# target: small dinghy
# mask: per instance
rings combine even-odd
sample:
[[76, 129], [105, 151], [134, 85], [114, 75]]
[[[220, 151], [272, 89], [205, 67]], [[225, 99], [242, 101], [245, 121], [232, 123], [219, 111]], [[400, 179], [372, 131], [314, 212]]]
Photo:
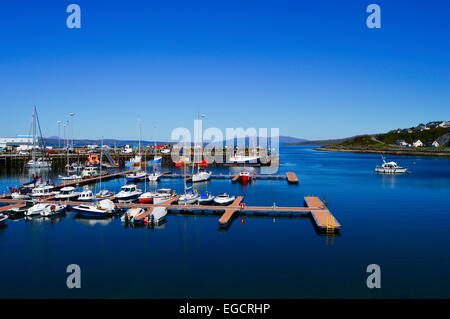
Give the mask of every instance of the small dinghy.
[[134, 218], [139, 215], [144, 213], [145, 211], [145, 209], [137, 207], [135, 207], [128, 209], [120, 218], [122, 223], [132, 223], [134, 222]]
[[235, 198], [235, 196], [230, 196], [230, 195], [226, 193], [221, 193], [223, 194], [220, 194], [214, 198], [214, 202], [215, 204], [224, 206], [229, 205], [234, 202]]
[[150, 225], [159, 225], [165, 221], [167, 213], [167, 208], [165, 207], [154, 207], [150, 215], [148, 215], [144, 221], [144, 223], [148, 223]]

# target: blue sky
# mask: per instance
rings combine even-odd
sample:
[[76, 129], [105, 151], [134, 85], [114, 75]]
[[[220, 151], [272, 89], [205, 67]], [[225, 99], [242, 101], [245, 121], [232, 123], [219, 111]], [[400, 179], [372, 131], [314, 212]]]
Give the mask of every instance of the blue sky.
[[[248, 0], [144, 1], [80, 1], [30, 1], [17, 0], [0, 3], [0, 107], [3, 120], [0, 126], [0, 137], [28, 133], [32, 107], [36, 103], [45, 137], [57, 134], [57, 121], [68, 119], [68, 112], [76, 112], [75, 138], [109, 138], [134, 139], [138, 137], [137, 118], [142, 118], [143, 139], [167, 140], [175, 127], [191, 127], [198, 111], [207, 115], [204, 125], [219, 127], [279, 127], [282, 135], [313, 139], [344, 137], [358, 134], [383, 132], [398, 127], [406, 127], [433, 120], [450, 120], [450, 3], [446, 1], [321, 1]], [[375, 30], [366, 28], [366, 6], [377, 2], [382, 8], [382, 28]], [[71, 3], [80, 4], [82, 13], [82, 28], [77, 30], [66, 28], [66, 6]]]

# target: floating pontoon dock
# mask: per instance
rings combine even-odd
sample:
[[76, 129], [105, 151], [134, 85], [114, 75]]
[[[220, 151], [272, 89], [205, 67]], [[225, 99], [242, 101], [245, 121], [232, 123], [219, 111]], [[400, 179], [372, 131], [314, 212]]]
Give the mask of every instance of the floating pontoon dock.
[[[172, 199], [160, 204], [121, 203], [116, 203], [117, 207], [123, 208], [140, 207], [145, 209], [151, 212], [152, 207], [167, 207], [169, 213], [188, 211], [192, 213], [204, 213], [221, 214], [218, 223], [220, 228], [226, 228], [230, 226], [235, 217], [239, 215], [248, 216], [276, 216], [281, 217], [304, 216], [311, 216], [313, 224], [318, 231], [326, 232], [327, 234], [332, 233], [339, 232], [341, 226], [321, 200], [317, 197], [309, 196], [304, 198], [306, 206], [302, 207], [257, 206], [247, 206], [243, 201], [244, 197], [238, 196], [232, 204], [228, 206], [198, 205], [186, 205], [172, 204], [179, 198], [175, 195]], [[0, 199], [0, 203], [16, 204], [6, 206], [0, 208], [2, 211], [23, 205], [26, 202], [22, 200], [5, 199]], [[63, 201], [64, 204], [71, 205], [87, 204], [85, 202], [73, 201]], [[51, 199], [47, 199], [39, 202], [50, 203], [61, 203], [61, 201], [56, 201]]]

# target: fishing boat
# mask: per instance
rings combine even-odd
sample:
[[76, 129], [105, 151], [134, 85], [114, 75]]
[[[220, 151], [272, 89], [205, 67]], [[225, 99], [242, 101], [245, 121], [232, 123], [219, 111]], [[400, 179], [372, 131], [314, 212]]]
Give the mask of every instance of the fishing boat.
[[95, 196], [91, 189], [90, 189], [86, 186], [85, 185], [84, 189], [79, 195], [77, 199], [79, 201], [91, 201], [95, 199]]
[[42, 197], [53, 196], [59, 193], [60, 192], [55, 191], [53, 186], [51, 185], [47, 185], [45, 186], [37, 187], [32, 190], [31, 196], [34, 198], [38, 197]]
[[162, 175], [157, 168], [157, 166], [154, 166], [153, 171], [152, 173], [148, 174], [148, 180], [154, 182], [160, 181], [159, 180]]
[[[35, 105], [32, 117], [32, 138], [33, 142], [32, 149], [32, 159], [27, 162], [26, 165], [27, 168], [31, 168], [46, 169], [51, 168], [52, 163], [51, 163], [50, 159], [36, 158], [36, 153], [38, 149], [45, 151], [45, 146], [43, 143], [44, 139], [43, 138], [38, 116], [37, 115], [37, 110]], [[38, 129], [40, 134], [40, 139], [38, 139], [37, 134]]]
[[81, 217], [94, 218], [103, 218], [111, 216], [114, 211], [115, 207], [114, 203], [108, 199], [104, 199], [99, 202], [95, 203], [78, 205], [73, 207], [74, 211], [75, 209]]
[[152, 165], [161, 164], [162, 162], [162, 157], [160, 156], [154, 156], [154, 159], [149, 161], [148, 160], [148, 164]]
[[208, 192], [201, 194], [198, 199], [198, 204], [203, 205], [208, 205], [213, 204], [215, 196], [214, 196]]
[[241, 171], [239, 174], [239, 180], [242, 184], [246, 184], [252, 181], [252, 177], [250, 173], [251, 172], [245, 171]]
[[59, 194], [57, 194], [55, 195], [55, 199], [66, 200], [77, 199], [80, 194], [80, 192], [75, 191], [75, 188], [71, 186], [69, 186], [61, 188]]
[[48, 217], [58, 215], [64, 212], [67, 207], [67, 205], [59, 204], [51, 204], [47, 206], [40, 212], [40, 215], [44, 217]]
[[142, 156], [140, 155], [136, 155], [128, 161], [125, 161], [125, 166], [128, 167], [137, 166], [141, 166], [142, 164]]
[[0, 225], [3, 225], [6, 221], [8, 218], [8, 216], [6, 214], [0, 213]]
[[405, 173], [407, 172], [407, 168], [405, 167], [398, 166], [396, 162], [392, 161], [390, 162], [386, 162], [384, 157], [382, 157], [383, 163], [382, 165], [377, 165], [375, 168], [375, 172], [380, 173], [392, 174]]
[[126, 180], [130, 182], [139, 181], [139, 180], [143, 180], [146, 178], [147, 174], [146, 172], [142, 170], [138, 170], [138, 171], [133, 172], [125, 175]]
[[230, 196], [230, 195], [226, 193], [224, 193], [217, 195], [214, 199], [214, 203], [218, 205], [226, 206], [229, 205], [234, 202], [235, 198], [235, 196]]
[[119, 201], [128, 201], [136, 199], [142, 194], [142, 190], [137, 188], [137, 186], [133, 184], [128, 184], [130, 185], [126, 185], [122, 186], [120, 192], [115, 195], [114, 197]]
[[30, 216], [35, 216], [39, 215], [40, 217], [41, 213], [51, 204], [43, 203], [36, 203], [26, 211], [24, 215], [27, 216], [32, 217]]
[[134, 207], [129, 209], [120, 217], [122, 223], [129, 223], [129, 222], [133, 223], [134, 221], [134, 217], [145, 212], [145, 210], [144, 208]]

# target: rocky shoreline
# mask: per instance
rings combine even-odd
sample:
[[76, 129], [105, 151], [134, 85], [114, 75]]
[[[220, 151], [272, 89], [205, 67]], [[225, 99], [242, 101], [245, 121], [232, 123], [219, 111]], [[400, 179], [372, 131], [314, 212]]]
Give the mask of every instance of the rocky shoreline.
[[325, 146], [314, 149], [320, 151], [343, 152], [359, 153], [380, 154], [401, 155], [408, 156], [412, 155], [427, 156], [439, 156], [450, 157], [450, 148], [444, 149], [415, 149], [393, 148], [387, 148], [359, 147], [329, 146]]

